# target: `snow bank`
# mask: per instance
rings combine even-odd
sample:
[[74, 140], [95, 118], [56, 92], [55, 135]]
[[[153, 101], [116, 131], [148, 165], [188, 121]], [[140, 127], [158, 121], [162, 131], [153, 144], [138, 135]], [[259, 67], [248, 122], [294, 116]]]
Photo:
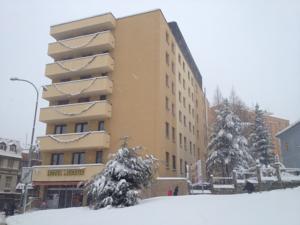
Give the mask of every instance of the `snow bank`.
[[21, 215], [11, 217], [7, 219], [8, 225], [100, 225], [98, 224], [123, 225], [159, 225], [163, 224], [168, 225], [181, 225], [185, 224], [190, 225], [263, 225], [281, 225], [285, 224], [292, 225], [299, 225], [300, 221], [300, 206], [299, 202], [300, 196], [300, 188], [279, 190], [268, 192], [249, 194], [227, 195], [204, 195], [182, 196], [160, 197], [144, 200], [138, 205], [126, 208], [106, 208], [98, 210], [91, 210], [85, 207], [78, 208], [58, 209], [38, 211]]

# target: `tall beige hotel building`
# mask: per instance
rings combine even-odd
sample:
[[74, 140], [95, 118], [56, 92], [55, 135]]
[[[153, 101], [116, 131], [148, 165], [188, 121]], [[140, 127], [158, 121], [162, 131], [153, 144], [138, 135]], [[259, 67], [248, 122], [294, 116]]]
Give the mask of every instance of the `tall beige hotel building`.
[[202, 87], [202, 78], [176, 22], [168, 23], [160, 9], [121, 18], [116, 18], [110, 13], [100, 15], [51, 26], [50, 35], [56, 40], [48, 45], [48, 54], [55, 61], [46, 65], [45, 74], [52, 82], [44, 88], [43, 98], [49, 102], [49, 106], [40, 110], [40, 121], [46, 124], [46, 135], [38, 137], [43, 165], [34, 167], [32, 182], [39, 188], [40, 197], [47, 202], [48, 207], [65, 207], [81, 205], [84, 197], [80, 184], [102, 170], [110, 155], [120, 147], [122, 137], [129, 136], [129, 146], [144, 146], [142, 154], [153, 154], [159, 161], [158, 177], [186, 177], [188, 165], [195, 169], [196, 162], [200, 160], [204, 164], [207, 135], [206, 114], [207, 102]]

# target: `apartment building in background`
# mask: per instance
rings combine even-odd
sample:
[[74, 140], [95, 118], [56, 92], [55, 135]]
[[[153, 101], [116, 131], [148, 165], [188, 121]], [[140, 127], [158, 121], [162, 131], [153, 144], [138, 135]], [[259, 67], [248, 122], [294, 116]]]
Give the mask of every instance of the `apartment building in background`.
[[152, 11], [120, 18], [116, 18], [110, 13], [100, 15], [51, 26], [50, 35], [56, 40], [48, 45], [48, 54], [55, 61], [46, 65], [45, 75], [51, 80], [51, 84], [47, 85], [43, 93], [43, 98], [49, 102], [49, 107], [40, 109], [40, 121], [46, 124], [46, 135], [38, 138], [42, 162], [42, 166], [35, 166], [32, 177], [34, 185], [38, 186], [41, 199], [46, 200], [49, 208], [80, 206], [86, 197], [80, 185], [102, 170], [109, 157], [120, 147], [122, 137], [129, 136], [129, 146], [143, 146], [142, 154], [153, 154], [159, 161], [158, 177], [186, 177], [187, 169], [199, 161], [197, 177], [201, 176], [204, 166], [204, 155], [207, 142], [206, 106], [207, 102], [202, 86], [202, 77], [196, 65], [176, 22], [168, 23], [160, 10]]
[[[277, 117], [274, 116], [267, 112], [264, 116], [265, 123], [269, 131], [271, 140], [272, 142], [274, 154], [278, 155], [281, 160], [281, 151], [279, 139], [276, 136], [277, 133], [285, 128], [289, 126], [289, 120]], [[244, 111], [240, 111], [240, 116], [242, 121], [252, 123], [256, 122], [255, 121], [255, 112], [251, 110], [246, 110]], [[211, 131], [213, 127], [214, 121], [215, 123], [216, 114], [215, 112], [216, 106], [213, 106], [209, 108], [208, 118], [209, 128], [210, 132]], [[246, 134], [250, 133], [251, 131], [251, 127], [246, 128]]]
[[3, 210], [4, 206], [8, 206], [11, 204], [17, 204], [20, 199], [20, 193], [16, 193], [16, 186], [20, 175], [21, 153], [22, 150], [19, 141], [10, 139], [0, 138], [0, 210]]

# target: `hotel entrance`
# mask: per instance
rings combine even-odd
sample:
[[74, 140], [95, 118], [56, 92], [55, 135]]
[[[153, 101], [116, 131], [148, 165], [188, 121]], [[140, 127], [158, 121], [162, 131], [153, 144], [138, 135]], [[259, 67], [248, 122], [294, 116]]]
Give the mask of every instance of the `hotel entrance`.
[[78, 207], [83, 205], [83, 189], [79, 188], [78, 188], [74, 187], [51, 187], [47, 188], [47, 190], [45, 194], [45, 200], [48, 208], [61, 208], [74, 207]]

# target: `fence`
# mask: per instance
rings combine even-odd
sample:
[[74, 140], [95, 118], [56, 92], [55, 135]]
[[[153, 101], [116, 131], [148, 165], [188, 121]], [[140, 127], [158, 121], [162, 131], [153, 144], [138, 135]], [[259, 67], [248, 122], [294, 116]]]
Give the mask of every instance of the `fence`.
[[291, 187], [300, 186], [300, 168], [284, 168], [279, 162], [275, 162], [275, 163], [268, 167], [262, 166], [258, 164], [255, 166], [246, 170], [240, 171], [233, 171], [232, 176], [228, 177], [217, 177], [211, 176], [210, 179], [212, 189], [212, 193], [217, 193], [226, 194], [239, 193], [243, 192], [243, 188], [247, 180], [255, 185], [257, 191], [261, 191], [268, 190]]

